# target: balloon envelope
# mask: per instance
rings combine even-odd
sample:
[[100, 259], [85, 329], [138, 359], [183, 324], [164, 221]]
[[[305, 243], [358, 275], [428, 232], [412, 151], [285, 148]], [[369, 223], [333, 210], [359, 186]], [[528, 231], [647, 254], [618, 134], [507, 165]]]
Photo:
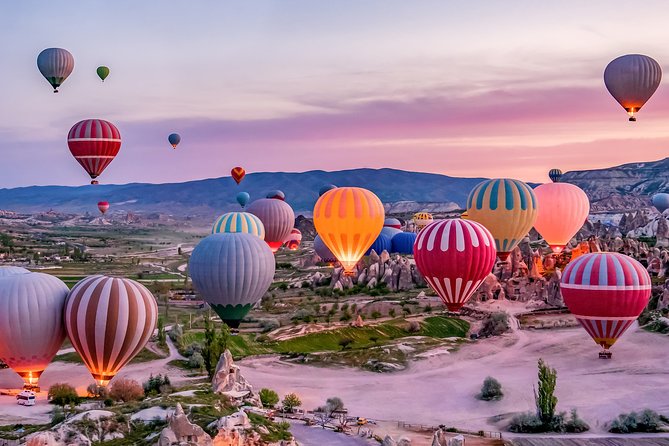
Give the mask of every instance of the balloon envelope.
[[425, 212], [419, 212], [414, 215], [413, 220], [417, 230], [420, 231], [428, 225], [433, 222], [433, 218], [432, 214]]
[[505, 260], [512, 251], [533, 226], [537, 217], [537, 205], [536, 198], [531, 188], [522, 181], [511, 179], [491, 179], [483, 182], [474, 187], [468, 198], [467, 214], [469, 219], [483, 224], [491, 233], [495, 239], [496, 247], [500, 259]]
[[314, 242], [314, 249], [316, 253], [321, 259], [324, 263], [333, 263], [337, 262], [337, 258], [327, 246], [319, 235], [316, 235]]
[[397, 253], [407, 255], [412, 255], [414, 252], [414, 244], [417, 237], [417, 233], [407, 232], [400, 232], [392, 237], [391, 244], [391, 253]]
[[302, 238], [302, 234], [300, 230], [294, 227], [285, 242], [285, 246], [290, 250], [297, 250], [301, 244]]
[[559, 169], [551, 169], [548, 175], [552, 182], [559, 182], [563, 174], [561, 170]]
[[104, 82], [104, 81], [108, 76], [110, 72], [110, 70], [108, 67], [104, 66], [99, 66], [96, 71], [100, 79]]
[[369, 248], [365, 253], [366, 256], [370, 255], [372, 250], [378, 254], [380, 254], [384, 251], [389, 253], [391, 250], [391, 246], [392, 246], [390, 237], [381, 233], [380, 232], [375, 240]]
[[33, 273], [21, 268], [6, 270], [0, 278], [0, 359], [22, 377], [26, 384], [37, 384], [39, 377], [61, 347], [66, 334], [62, 316], [69, 289], [62, 281], [53, 276], [41, 273]]
[[391, 239], [397, 234], [402, 232], [401, 229], [397, 229], [392, 227], [383, 227], [381, 231], [381, 234], [383, 234], [391, 238]]
[[547, 183], [534, 188], [534, 193], [537, 201], [538, 211], [534, 227], [544, 239], [554, 252], [559, 253], [563, 249], [582, 227], [588, 216], [590, 208], [589, 200], [584, 191], [577, 186], [569, 183]]
[[212, 228], [212, 234], [217, 233], [248, 233], [257, 236], [263, 241], [265, 237], [265, 231], [264, 226], [260, 219], [253, 214], [246, 212], [230, 212], [220, 216], [215, 222]]
[[628, 113], [631, 121], [637, 120], [634, 116], [651, 97], [657, 89], [661, 81], [662, 75], [661, 67], [655, 60], [648, 56], [637, 54], [630, 54], [616, 58], [608, 64], [604, 72], [604, 81], [607, 89], [614, 98]]
[[328, 184], [323, 186], [319, 189], [319, 196], [323, 196], [322, 195], [330, 190], [334, 189], [338, 186], [336, 186], [332, 184]]
[[275, 271], [275, 259], [269, 247], [257, 237], [244, 233], [220, 233], [211, 235], [200, 241], [193, 251], [189, 263], [189, 270], [194, 286], [204, 299], [216, 312], [223, 322], [234, 328], [238, 327], [240, 322], [267, 291], [272, 282]]
[[560, 289], [566, 305], [596, 343], [608, 350], [617, 340], [634, 322], [648, 304], [651, 291], [651, 279], [644, 266], [630, 257], [617, 253], [599, 252], [582, 255], [567, 265], [561, 279]]
[[103, 215], [106, 213], [110, 206], [108, 202], [106, 201], [99, 201], [97, 205], [99, 210]]
[[240, 192], [236, 195], [236, 199], [240, 206], [245, 207], [248, 203], [250, 199], [250, 194], [246, 192]]
[[246, 173], [244, 169], [241, 167], [234, 167], [231, 171], [231, 175], [234, 180], [237, 184], [240, 184]]
[[74, 286], [68, 295], [64, 314], [65, 325], [69, 339], [95, 380], [101, 385], [106, 385], [117, 373], [124, 366], [142, 350], [153, 334], [158, 318], [158, 308], [154, 297], [144, 285], [130, 279], [97, 275], [93, 275], [83, 279]]
[[414, 246], [414, 256], [417, 267], [433, 290], [438, 294], [450, 311], [459, 311], [491, 271], [495, 263], [496, 256], [495, 243], [493, 236], [484, 226], [474, 221], [458, 219], [450, 219], [435, 222], [429, 225], [418, 234]]
[[335, 255], [343, 267], [346, 274], [352, 274], [357, 263], [381, 232], [385, 216], [383, 205], [378, 197], [370, 191], [362, 188], [352, 187], [340, 187], [331, 190], [322, 195], [315, 204], [313, 215], [314, 225], [316, 230], [324, 242]]
[[389, 227], [397, 229], [401, 229], [402, 225], [400, 221], [396, 218], [386, 218], [384, 221], [384, 227]]
[[74, 69], [74, 58], [70, 52], [61, 48], [47, 48], [38, 54], [37, 63], [38, 69], [54, 89], [54, 93], [58, 92], [58, 87], [64, 82]]
[[278, 199], [284, 201], [285, 201], [285, 195], [283, 191], [279, 190], [272, 190], [266, 194], [266, 198], [274, 199]]
[[658, 193], [653, 195], [651, 200], [654, 207], [661, 213], [662, 213], [669, 208], [669, 194], [665, 193]]
[[281, 247], [293, 228], [295, 223], [295, 218], [293, 210], [288, 203], [279, 199], [263, 198], [253, 202], [247, 207], [247, 211], [255, 215], [262, 221], [265, 231], [265, 240], [274, 253]]
[[176, 133], [173, 133], [168, 136], [168, 141], [172, 146], [175, 150], [177, 146], [180, 143], [181, 139], [180, 135]]
[[[88, 119], [76, 123], [70, 130], [68, 134], [68, 146], [72, 154], [94, 181], [113, 160], [120, 150], [121, 144], [121, 138], [119, 130], [111, 123], [107, 121], [99, 119]], [[97, 183], [92, 180], [92, 184]]]

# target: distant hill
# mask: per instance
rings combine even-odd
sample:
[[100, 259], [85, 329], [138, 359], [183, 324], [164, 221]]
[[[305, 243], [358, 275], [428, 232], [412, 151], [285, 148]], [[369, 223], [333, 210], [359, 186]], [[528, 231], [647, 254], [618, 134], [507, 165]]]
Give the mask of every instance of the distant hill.
[[[410, 172], [392, 169], [355, 169], [334, 172], [314, 171], [299, 173], [252, 173], [247, 175], [239, 186], [229, 177], [192, 181], [180, 183], [154, 184], [133, 183], [122, 185], [105, 185], [72, 187], [60, 186], [37, 186], [8, 189], [0, 189], [0, 209], [12, 210], [20, 212], [39, 212], [50, 209], [62, 212], [97, 212], [96, 203], [102, 199], [111, 202], [111, 210], [141, 213], [158, 212], [175, 215], [204, 216], [208, 217], [221, 212], [240, 208], [234, 199], [239, 190], [249, 192], [252, 200], [264, 197], [269, 190], [280, 189], [286, 194], [286, 199], [297, 212], [308, 213], [312, 210], [321, 186], [332, 183], [341, 186], [360, 186], [374, 191], [384, 203], [413, 202], [417, 203], [402, 203], [397, 208], [407, 212], [424, 207], [420, 203], [426, 203], [426, 209], [446, 210], [464, 206], [468, 192], [484, 178], [457, 178], [437, 174]], [[435, 207], [434, 203], [444, 203]]]

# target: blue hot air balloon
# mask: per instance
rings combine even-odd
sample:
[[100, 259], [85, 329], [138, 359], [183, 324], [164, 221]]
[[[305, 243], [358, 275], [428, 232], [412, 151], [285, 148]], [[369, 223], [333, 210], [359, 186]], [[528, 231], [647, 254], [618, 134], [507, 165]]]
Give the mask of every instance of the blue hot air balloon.
[[189, 272], [196, 290], [226, 324], [233, 328], [237, 328], [244, 317], [269, 289], [275, 272], [275, 260], [272, 252], [266, 243], [256, 236], [245, 233], [219, 233], [211, 235], [200, 241], [193, 251], [189, 261]]
[[669, 208], [669, 193], [658, 193], [653, 195], [651, 200], [654, 207], [661, 213], [662, 213]]
[[54, 89], [54, 93], [58, 93], [58, 87], [64, 82], [74, 69], [74, 58], [70, 52], [61, 48], [48, 48], [39, 53], [37, 60], [37, 64], [38, 68], [41, 73], [51, 85]]
[[173, 133], [168, 136], [168, 142], [172, 145], [173, 149], [176, 149], [177, 145], [180, 143], [181, 139], [180, 135], [176, 133]]
[[397, 253], [407, 255], [413, 255], [414, 249], [414, 243], [417, 237], [417, 234], [412, 232], [400, 232], [392, 237], [391, 244], [391, 253]]
[[370, 255], [373, 249], [378, 255], [384, 251], [390, 252], [391, 248], [391, 238], [381, 232], [376, 239], [370, 247], [365, 253], [365, 255]]
[[236, 195], [236, 199], [242, 208], [246, 206], [250, 199], [250, 197], [249, 193], [245, 192], [240, 192]]
[[337, 187], [338, 186], [336, 186], [332, 184], [326, 184], [319, 189], [319, 196], [321, 196], [325, 193]]
[[220, 216], [215, 222], [212, 228], [212, 234], [219, 233], [247, 233], [252, 234], [264, 240], [265, 236], [265, 230], [263, 224], [259, 218], [253, 214], [246, 212], [230, 212]]
[[381, 233], [381, 234], [385, 235], [391, 239], [397, 234], [402, 232], [401, 229], [393, 228], [395, 227], [386, 226], [382, 228]]

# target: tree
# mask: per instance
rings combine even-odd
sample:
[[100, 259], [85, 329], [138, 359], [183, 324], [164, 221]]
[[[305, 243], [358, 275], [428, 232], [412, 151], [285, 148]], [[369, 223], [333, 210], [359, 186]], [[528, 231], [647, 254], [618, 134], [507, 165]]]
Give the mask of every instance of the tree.
[[321, 427], [325, 428], [327, 424], [331, 423], [335, 418], [337, 414], [345, 411], [344, 402], [338, 397], [331, 397], [326, 400], [326, 404], [318, 408], [314, 413], [316, 421]]
[[205, 325], [205, 334], [204, 345], [202, 349], [202, 354], [204, 361], [204, 365], [210, 379], [213, 378], [220, 357], [228, 348], [230, 334], [230, 330], [226, 323], [221, 326], [220, 332], [217, 332], [215, 328], [207, 316], [204, 321]]
[[163, 347], [167, 347], [166, 340], [166, 334], [163, 317], [159, 317], [158, 320], [157, 324], [158, 336], [158, 342], [159, 346]]
[[288, 393], [284, 398], [282, 402], [285, 413], [286, 412], [292, 413], [296, 407], [301, 407], [302, 403], [298, 395], [294, 393]]
[[109, 391], [109, 395], [113, 400], [125, 402], [138, 401], [144, 397], [144, 391], [141, 385], [136, 381], [125, 378], [116, 378], [113, 382]]
[[343, 350], [347, 349], [353, 342], [353, 340], [349, 338], [342, 338], [338, 343], [339, 345], [342, 349]]
[[259, 394], [263, 407], [267, 408], [271, 408], [275, 406], [279, 401], [279, 397], [277, 393], [273, 390], [266, 388], [260, 390]]
[[77, 393], [74, 387], [68, 384], [64, 383], [56, 383], [49, 388], [48, 393], [48, 398], [50, 403], [63, 407], [70, 405], [76, 405], [80, 403], [80, 398]]
[[96, 383], [95, 383], [88, 385], [87, 390], [88, 396], [90, 397], [103, 399], [107, 397], [108, 393], [108, 389], [107, 388]]
[[497, 400], [501, 399], [504, 395], [503, 393], [501, 384], [495, 378], [491, 377], [487, 377], [484, 381], [479, 396], [479, 398], [486, 401]]
[[535, 399], [537, 411], [537, 415], [546, 426], [551, 423], [555, 415], [555, 410], [558, 400], [554, 394], [556, 386], [557, 376], [556, 370], [547, 365], [541, 358], [538, 362], [538, 390], [535, 390]]

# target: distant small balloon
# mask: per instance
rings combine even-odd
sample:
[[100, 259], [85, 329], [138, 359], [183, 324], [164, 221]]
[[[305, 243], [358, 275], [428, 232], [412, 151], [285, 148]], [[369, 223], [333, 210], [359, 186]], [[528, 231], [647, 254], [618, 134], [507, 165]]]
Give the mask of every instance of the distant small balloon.
[[319, 189], [319, 196], [323, 196], [322, 195], [330, 190], [337, 188], [338, 187], [332, 184], [328, 184], [323, 186]]
[[102, 214], [104, 215], [108, 210], [110, 206], [108, 202], [106, 201], [102, 201], [98, 202], [98, 208], [101, 213]]
[[283, 191], [279, 190], [274, 190], [267, 193], [266, 198], [274, 199], [278, 199], [284, 201], [285, 201], [285, 195]]
[[47, 48], [40, 53], [37, 58], [37, 65], [39, 70], [53, 88], [56, 94], [60, 86], [72, 72], [74, 68], [74, 56], [68, 51], [61, 48]]
[[658, 193], [653, 195], [651, 200], [654, 207], [661, 213], [662, 213], [669, 208], [669, 193]]
[[249, 202], [250, 198], [250, 194], [246, 192], [239, 192], [236, 197], [237, 202], [241, 205], [239, 206], [245, 207], [248, 202]]
[[110, 72], [110, 70], [108, 67], [104, 66], [99, 66], [96, 71], [98, 73], [97, 74], [102, 81], [103, 82], [108, 76]]
[[662, 76], [662, 69], [658, 62], [649, 56], [638, 54], [627, 54], [619, 57], [610, 62], [604, 70], [604, 80], [606, 88], [614, 98], [627, 112], [629, 116], [629, 121], [636, 121], [635, 113], [639, 111], [655, 92], [660, 84]]
[[231, 175], [234, 180], [237, 184], [241, 184], [240, 183], [246, 174], [245, 169], [239, 166], [232, 169], [231, 170]]
[[173, 133], [168, 136], [168, 140], [174, 149], [176, 149], [177, 145], [180, 143], [181, 139], [180, 135], [176, 133]]
[[563, 174], [561, 170], [560, 169], [556, 169], [554, 168], [549, 171], [548, 175], [552, 182], [559, 182]]

